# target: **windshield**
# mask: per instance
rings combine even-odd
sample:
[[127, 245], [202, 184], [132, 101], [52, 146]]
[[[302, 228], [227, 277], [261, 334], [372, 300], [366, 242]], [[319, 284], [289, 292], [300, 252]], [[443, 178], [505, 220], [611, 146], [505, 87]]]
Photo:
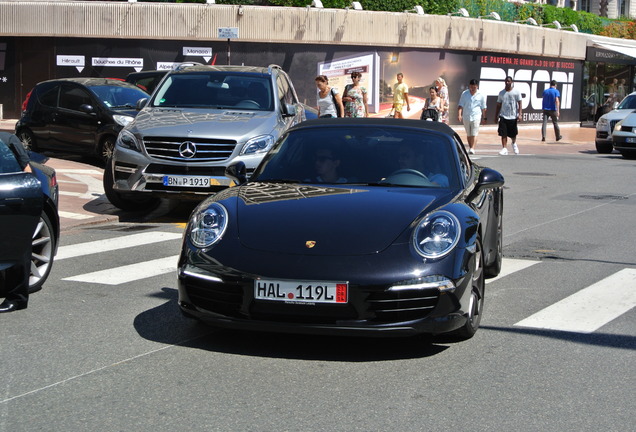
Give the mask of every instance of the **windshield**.
[[636, 109], [636, 95], [628, 95], [628, 96], [624, 98], [621, 102], [618, 107], [618, 109]]
[[459, 186], [456, 158], [453, 148], [453, 141], [445, 135], [430, 131], [387, 126], [336, 126], [295, 130], [286, 135], [268, 154], [252, 177], [256, 181], [303, 183], [356, 184], [388, 186], [429, 187], [438, 188], [455, 188]]
[[170, 75], [156, 91], [150, 106], [160, 107], [195, 108], [211, 108], [224, 109], [231, 108], [245, 110], [273, 111], [273, 101], [271, 84], [268, 78], [251, 74], [241, 74], [215, 71], [210, 72], [175, 74]]
[[124, 86], [113, 86], [106, 85], [102, 86], [91, 86], [90, 89], [97, 97], [100, 100], [109, 108], [134, 108], [138, 100], [143, 98], [147, 98], [148, 94], [137, 88]]

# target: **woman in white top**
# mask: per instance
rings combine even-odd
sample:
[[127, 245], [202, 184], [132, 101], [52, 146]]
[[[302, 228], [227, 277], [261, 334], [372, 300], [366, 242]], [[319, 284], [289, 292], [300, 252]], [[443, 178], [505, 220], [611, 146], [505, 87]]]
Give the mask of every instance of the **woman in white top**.
[[318, 117], [342, 117], [344, 110], [341, 97], [336, 88], [331, 88], [328, 84], [328, 78], [324, 75], [320, 75], [315, 78], [316, 86], [318, 89]]
[[447, 85], [443, 77], [438, 77], [435, 83], [438, 93], [441, 99], [442, 99], [440, 121], [441, 121], [447, 124], [449, 123], [448, 117], [449, 111], [449, 94]]

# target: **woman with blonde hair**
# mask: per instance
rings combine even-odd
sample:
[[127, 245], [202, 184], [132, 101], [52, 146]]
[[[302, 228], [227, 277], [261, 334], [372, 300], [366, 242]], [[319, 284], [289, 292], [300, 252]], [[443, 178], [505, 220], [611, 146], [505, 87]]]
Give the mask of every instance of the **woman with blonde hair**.
[[318, 116], [322, 118], [337, 117], [343, 117], [344, 109], [341, 97], [337, 89], [329, 86], [328, 81], [328, 77], [324, 75], [320, 75], [315, 78], [316, 87], [318, 88]]
[[435, 87], [437, 88], [439, 97], [442, 99], [441, 108], [441, 112], [440, 121], [447, 124], [449, 123], [448, 116], [449, 118], [449, 97], [448, 88], [445, 81], [443, 77], [438, 77], [435, 82]]

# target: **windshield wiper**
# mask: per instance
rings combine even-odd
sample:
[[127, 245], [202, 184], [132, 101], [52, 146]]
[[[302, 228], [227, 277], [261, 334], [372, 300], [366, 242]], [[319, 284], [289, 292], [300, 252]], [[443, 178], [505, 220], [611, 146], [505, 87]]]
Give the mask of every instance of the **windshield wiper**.
[[399, 184], [398, 184], [387, 182], [372, 182], [368, 183], [360, 183], [367, 186], [377, 186], [396, 187], [423, 187], [419, 185]]
[[300, 183], [300, 181], [296, 179], [267, 179], [263, 180], [257, 180], [261, 182], [276, 183], [286, 183], [293, 184]]

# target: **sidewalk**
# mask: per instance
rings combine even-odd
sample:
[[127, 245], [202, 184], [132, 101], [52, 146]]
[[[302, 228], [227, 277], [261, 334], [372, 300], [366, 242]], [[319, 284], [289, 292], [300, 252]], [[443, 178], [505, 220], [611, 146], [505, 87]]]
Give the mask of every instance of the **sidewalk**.
[[[103, 168], [84, 162], [80, 157], [65, 156], [66, 159], [51, 157], [46, 164], [56, 169], [60, 190], [59, 211], [62, 231], [86, 225], [108, 222], [121, 222], [130, 221], [139, 216], [117, 209], [105, 197], [102, 184]], [[560, 125], [563, 139], [558, 142], [554, 141], [554, 132], [552, 128], [548, 128], [546, 142], [541, 142], [541, 125], [520, 125], [517, 142], [522, 156], [529, 154], [563, 154], [596, 153], [594, 142], [595, 128], [580, 127], [578, 123], [565, 123]], [[508, 144], [510, 156], [498, 156], [501, 144], [496, 125], [486, 125], [481, 127], [477, 141], [476, 156], [501, 157], [514, 157], [510, 143]], [[143, 216], [143, 220], [150, 220], [168, 213], [177, 204], [163, 199], [160, 207], [148, 215]], [[13, 132], [16, 120], [0, 120], [0, 130]], [[452, 126], [461, 137], [463, 142], [467, 143], [463, 125]]]
[[[596, 153], [595, 142], [595, 129], [591, 127], [582, 127], [577, 123], [559, 123], [561, 134], [563, 138], [557, 142], [554, 136], [554, 130], [551, 123], [548, 124], [545, 143], [541, 141], [541, 124], [520, 124], [517, 142], [521, 154], [559, 154]], [[477, 141], [476, 150], [477, 154], [497, 154], [501, 149], [501, 139], [497, 134], [497, 125], [481, 125]], [[460, 125], [451, 126], [461, 137], [467, 147], [467, 141], [464, 127]], [[508, 139], [508, 150], [512, 155], [512, 145]]]

